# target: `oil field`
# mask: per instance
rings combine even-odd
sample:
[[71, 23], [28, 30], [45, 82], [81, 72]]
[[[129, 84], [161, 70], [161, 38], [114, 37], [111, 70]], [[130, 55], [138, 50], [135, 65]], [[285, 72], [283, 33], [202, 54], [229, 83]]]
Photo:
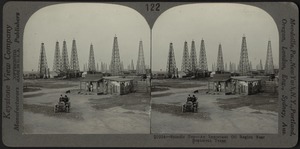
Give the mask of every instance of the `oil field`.
[[24, 72], [24, 133], [33, 134], [134, 134], [150, 134], [150, 80], [148, 76], [149, 72], [145, 64], [142, 41], [139, 42], [138, 58], [136, 68], [134, 68], [133, 59], [127, 69], [124, 69], [120, 59], [117, 37], [114, 37], [113, 44], [112, 57], [109, 69], [105, 63], [101, 63], [101, 69], [95, 62], [94, 48], [91, 44], [88, 64], [84, 64], [84, 70], [80, 71], [76, 45], [75, 39], [72, 43], [71, 57], [69, 62], [66, 41], [63, 42], [63, 49], [60, 56], [59, 43], [57, 41], [55, 51], [53, 62], [53, 70], [48, 69], [45, 47], [44, 43], [41, 44], [38, 72]]
[[192, 133], [278, 133], [278, 127], [278, 69], [274, 69], [271, 44], [268, 40], [267, 53], [264, 70], [261, 59], [259, 65], [254, 69], [249, 61], [247, 48], [246, 37], [243, 35], [239, 62], [237, 67], [234, 63], [230, 62], [229, 67], [224, 63], [221, 44], [219, 44], [216, 66], [213, 62], [212, 69], [208, 69], [204, 40], [202, 38], [200, 48], [199, 61], [197, 61], [195, 42], [191, 41], [191, 50], [189, 55], [187, 42], [184, 42], [181, 69], [179, 72], [176, 63], [174, 53], [173, 43], [170, 43], [166, 71], [159, 71], [153, 72], [153, 78], [151, 82], [151, 133], [178, 133], [176, 134]]

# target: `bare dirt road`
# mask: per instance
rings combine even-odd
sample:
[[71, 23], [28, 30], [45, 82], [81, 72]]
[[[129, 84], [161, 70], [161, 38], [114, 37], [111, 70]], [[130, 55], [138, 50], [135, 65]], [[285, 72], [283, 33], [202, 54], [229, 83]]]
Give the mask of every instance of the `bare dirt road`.
[[[72, 91], [78, 89], [78, 82], [67, 81], [69, 85], [60, 88], [55, 86], [53, 82], [50, 82], [51, 85], [35, 85], [41, 89], [33, 92], [24, 92], [24, 133], [37, 134], [150, 134], [150, 95], [142, 92], [138, 92], [120, 96], [106, 95], [82, 95]], [[58, 99], [61, 94], [65, 95], [65, 90], [72, 90], [70, 94], [66, 94], [70, 97], [71, 107], [71, 113], [54, 113], [53, 110], [54, 105], [58, 102]]]
[[[278, 132], [278, 114], [273, 107], [271, 111], [267, 108], [260, 108], [260, 102], [257, 101], [254, 106], [248, 104], [251, 99], [251, 96], [247, 97], [245, 105], [242, 99], [244, 98], [237, 95], [210, 95], [203, 93], [195, 93], [198, 99], [199, 105], [198, 113], [181, 113], [181, 107], [185, 102], [188, 94], [192, 94], [195, 89], [205, 90], [206, 86], [198, 86], [200, 87], [191, 86], [191, 88], [172, 88], [170, 87], [166, 90], [152, 92], [151, 111], [151, 133], [260, 133], [273, 134]], [[237, 101], [239, 101], [239, 106], [237, 106]], [[272, 99], [270, 102], [274, 102]]]

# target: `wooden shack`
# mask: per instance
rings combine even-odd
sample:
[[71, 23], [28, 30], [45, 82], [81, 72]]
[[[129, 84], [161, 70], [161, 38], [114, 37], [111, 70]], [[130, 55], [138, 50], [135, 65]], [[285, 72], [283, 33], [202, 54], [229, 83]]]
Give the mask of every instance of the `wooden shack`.
[[81, 79], [80, 82], [80, 91], [84, 90], [88, 92], [103, 92], [104, 88], [103, 81], [103, 75], [101, 74], [86, 74], [85, 78]]
[[231, 92], [231, 75], [229, 74], [214, 74], [212, 78], [209, 79], [208, 84], [208, 89], [211, 93], [212, 91], [215, 92], [221, 92], [226, 94], [227, 93]]
[[237, 94], [248, 95], [255, 94], [261, 92], [262, 86], [261, 79], [257, 78], [253, 78], [248, 76], [241, 76], [239, 77], [232, 77], [232, 83], [233, 89], [232, 87], [232, 92]]
[[107, 94], [122, 95], [130, 93], [134, 91], [134, 80], [133, 78], [119, 77], [104, 77], [104, 93]]

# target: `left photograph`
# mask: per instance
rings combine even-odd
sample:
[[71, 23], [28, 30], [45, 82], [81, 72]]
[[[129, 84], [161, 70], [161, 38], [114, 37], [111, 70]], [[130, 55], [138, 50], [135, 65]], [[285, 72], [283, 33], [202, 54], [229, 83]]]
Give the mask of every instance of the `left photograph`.
[[34, 13], [28, 21], [24, 30], [23, 61], [23, 81], [24, 87], [23, 94], [24, 100], [23, 104], [24, 112], [23, 122], [24, 134], [150, 134], [150, 30], [146, 20], [136, 11], [128, 7], [114, 4], [84, 3], [72, 3], [68, 4], [58, 4], [45, 7]]

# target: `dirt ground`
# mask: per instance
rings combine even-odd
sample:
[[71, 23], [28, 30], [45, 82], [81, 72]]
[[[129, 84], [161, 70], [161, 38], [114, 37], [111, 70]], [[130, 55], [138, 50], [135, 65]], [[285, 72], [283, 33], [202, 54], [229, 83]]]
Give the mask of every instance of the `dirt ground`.
[[203, 83], [204, 81], [193, 80], [181, 79], [154, 79], [152, 80], [151, 81], [151, 85], [153, 89], [154, 87], [154, 89], [158, 87], [163, 88], [166, 90], [170, 87], [173, 88], [189, 88], [202, 86], [206, 86], [208, 84]]
[[[200, 81], [194, 82], [190, 81], [180, 82], [180, 84], [187, 87], [186, 88], [170, 87], [166, 90], [151, 92], [152, 99], [151, 104], [151, 133], [251, 133], [262, 133], [273, 134], [278, 132], [278, 122], [277, 103], [276, 95], [262, 94], [264, 93], [243, 97], [236, 95], [216, 95], [206, 94], [206, 81]], [[189, 94], [191, 95], [195, 94], [198, 99], [199, 104], [198, 113], [181, 113], [181, 107], [186, 101], [186, 99]], [[195, 90], [199, 90], [199, 93], [194, 93]]]
[[[24, 92], [24, 133], [35, 134], [150, 134], [150, 93], [146, 93], [147, 82], [139, 82], [139, 89], [137, 92], [121, 96], [113, 95], [86, 95], [75, 92], [79, 87], [79, 82], [75, 80], [53, 80], [50, 79], [46, 80], [26, 80], [27, 88], [40, 88], [40, 90], [35, 90]], [[64, 95], [67, 90], [71, 90], [71, 94], [67, 94], [70, 98], [71, 106], [70, 113], [54, 113], [54, 106], [58, 101], [59, 96], [62, 94]]]
[[243, 96], [235, 97], [227, 99], [218, 98], [217, 100], [220, 107], [225, 109], [227, 110], [231, 110], [233, 109], [247, 106], [253, 109], [260, 110], [264, 110], [276, 112], [278, 111], [278, 95], [274, 94], [266, 93], [265, 93], [254, 94], [256, 95]]

